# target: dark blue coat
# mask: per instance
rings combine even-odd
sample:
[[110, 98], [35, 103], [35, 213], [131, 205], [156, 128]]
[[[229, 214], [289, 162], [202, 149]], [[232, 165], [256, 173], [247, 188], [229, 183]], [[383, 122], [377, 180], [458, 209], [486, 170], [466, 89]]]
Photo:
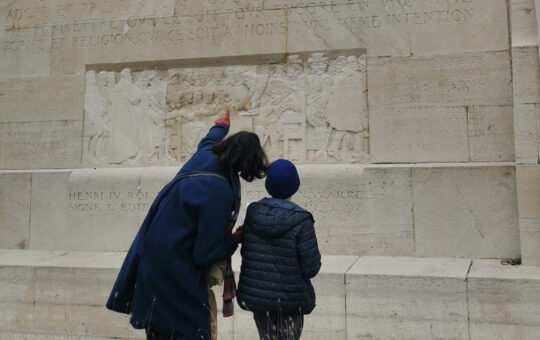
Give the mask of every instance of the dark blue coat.
[[175, 339], [210, 339], [210, 315], [205, 274], [205, 267], [229, 257], [233, 254], [238, 245], [234, 236], [224, 230], [237, 203], [236, 174], [229, 168], [220, 167], [218, 157], [210, 150], [214, 144], [224, 138], [228, 131], [228, 125], [216, 124], [200, 143], [197, 151], [181, 169], [178, 174], [196, 171], [206, 171], [218, 173], [229, 180], [213, 177], [203, 176], [174, 179], [161, 190], [151, 207], [127, 255], [107, 304], [108, 309], [131, 314], [131, 324], [136, 328], [145, 328], [149, 326], [157, 332]]
[[241, 308], [256, 312], [278, 312], [290, 314], [298, 313], [307, 314], [311, 312], [315, 306], [315, 293], [310, 281], [318, 272], [321, 266], [321, 258], [313, 225], [314, 221], [311, 214], [294, 203], [286, 200], [271, 198], [265, 198], [258, 202], [249, 205], [244, 223], [243, 240], [241, 251], [242, 261], [237, 300]]

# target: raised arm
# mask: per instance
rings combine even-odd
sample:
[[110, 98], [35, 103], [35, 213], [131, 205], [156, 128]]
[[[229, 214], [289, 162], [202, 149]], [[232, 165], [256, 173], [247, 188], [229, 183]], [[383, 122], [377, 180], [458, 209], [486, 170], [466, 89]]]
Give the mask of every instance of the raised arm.
[[197, 150], [201, 150], [203, 148], [211, 148], [216, 143], [222, 140], [227, 134], [229, 130], [230, 126], [230, 111], [227, 109], [224, 117], [220, 118], [215, 121], [215, 125], [211, 128], [209, 132], [200, 142], [198, 146]]

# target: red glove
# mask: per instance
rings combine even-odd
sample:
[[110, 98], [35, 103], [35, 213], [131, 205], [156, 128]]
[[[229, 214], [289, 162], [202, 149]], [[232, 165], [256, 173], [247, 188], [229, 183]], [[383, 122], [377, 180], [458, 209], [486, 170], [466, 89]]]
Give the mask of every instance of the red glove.
[[239, 226], [236, 230], [234, 234], [235, 237], [238, 243], [242, 243], [243, 233], [243, 226]]
[[224, 117], [220, 118], [215, 121], [215, 124], [219, 124], [220, 123], [225, 124], [230, 127], [230, 111], [231, 110], [227, 109]]

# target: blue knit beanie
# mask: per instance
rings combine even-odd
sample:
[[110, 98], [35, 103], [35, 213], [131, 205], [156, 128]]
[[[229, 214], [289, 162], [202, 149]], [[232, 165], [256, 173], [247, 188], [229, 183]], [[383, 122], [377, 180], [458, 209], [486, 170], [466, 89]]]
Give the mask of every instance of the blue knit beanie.
[[271, 196], [276, 198], [285, 199], [294, 195], [297, 191], [300, 185], [300, 179], [295, 165], [290, 161], [283, 159], [278, 159], [270, 164], [267, 173], [265, 184], [266, 189]]

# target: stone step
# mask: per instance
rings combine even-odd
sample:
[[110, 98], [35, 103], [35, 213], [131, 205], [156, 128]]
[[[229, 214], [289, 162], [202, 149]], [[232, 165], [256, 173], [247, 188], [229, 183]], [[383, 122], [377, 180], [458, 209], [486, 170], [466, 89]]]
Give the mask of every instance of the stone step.
[[[537, 340], [540, 336], [540, 268], [531, 266], [504, 266], [497, 260], [478, 260], [442, 258], [377, 257], [335, 256], [323, 256], [323, 265], [319, 274], [313, 281], [317, 296], [317, 307], [311, 315], [306, 316], [303, 337], [309, 339], [487, 339]], [[79, 339], [83, 340], [122, 339], [144, 339], [143, 332], [130, 329], [127, 316], [105, 310], [104, 304], [113, 284], [125, 253], [0, 250], [0, 339], [42, 340]], [[256, 329], [251, 314], [236, 307], [234, 318], [218, 318], [219, 339], [256, 339]], [[238, 269], [240, 259], [235, 255], [233, 266]], [[221, 287], [216, 287], [215, 294], [221, 296]]]
[[[515, 165], [511, 163], [468, 163], [464, 164], [374, 165], [315, 164], [298, 166], [302, 182], [301, 188], [292, 200], [314, 213], [320, 248], [326, 255], [355, 255], [481, 258], [515, 258], [521, 256], [519, 236], [516, 189]], [[0, 240], [0, 248], [9, 249], [98, 251], [126, 251], [130, 244], [156, 194], [178, 171], [177, 167], [153, 168], [112, 168], [47, 171], [0, 171], [0, 192], [10, 193], [3, 201], [0, 193], [0, 231], [4, 236]], [[243, 205], [267, 196], [262, 180], [243, 184]]]

